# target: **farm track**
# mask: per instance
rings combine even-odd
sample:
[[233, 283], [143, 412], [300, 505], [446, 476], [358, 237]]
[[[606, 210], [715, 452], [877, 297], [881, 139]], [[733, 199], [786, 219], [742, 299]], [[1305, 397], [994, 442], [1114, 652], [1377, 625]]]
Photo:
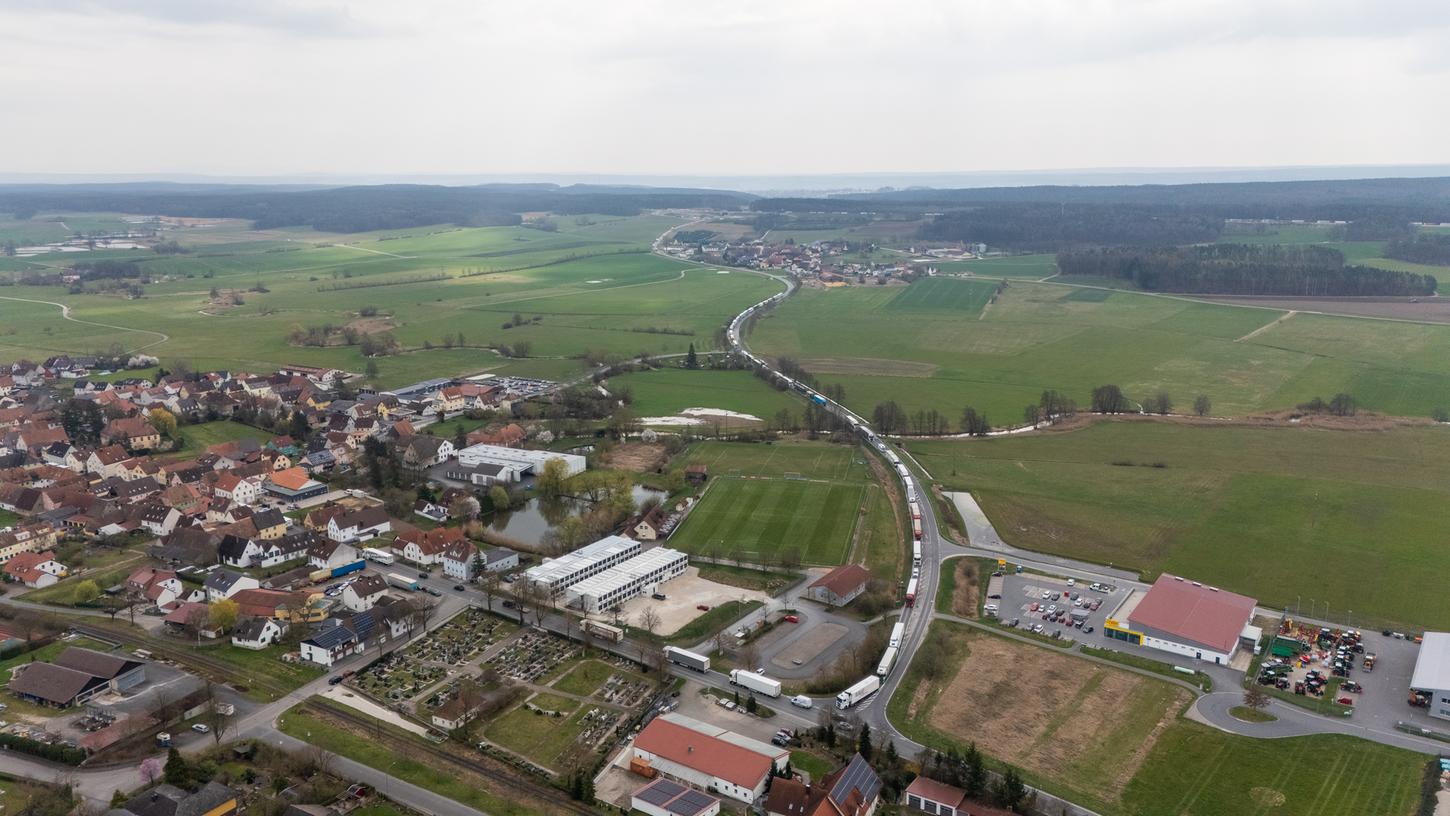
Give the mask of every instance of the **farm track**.
[[126, 353], [133, 354], [170, 341], [170, 336], [162, 332], [101, 323], [71, 317], [71, 308], [67, 305], [57, 302], [4, 296], [0, 296], [0, 300], [39, 304], [54, 306], [60, 309], [64, 320], [81, 324], [122, 331], [149, 334], [160, 338], [160, 339], [135, 348]]
[[[597, 816], [595, 811], [548, 786], [491, 768], [483, 764], [446, 752], [438, 747], [390, 736], [381, 737], [404, 755], [417, 756], [418, 751], [436, 761], [440, 767], [451, 766], [483, 777], [499, 784], [504, 791], [516, 786], [525, 785], [531, 794], [559, 811], [588, 816]], [[344, 722], [368, 732], [376, 730], [376, 723], [369, 718], [337, 708], [326, 706], [309, 699], [303, 706], [310, 713]]]

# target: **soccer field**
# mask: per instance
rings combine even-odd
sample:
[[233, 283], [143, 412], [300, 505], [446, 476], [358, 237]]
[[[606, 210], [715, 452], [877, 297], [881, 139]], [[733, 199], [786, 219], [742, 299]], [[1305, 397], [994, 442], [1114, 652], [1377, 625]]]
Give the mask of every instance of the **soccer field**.
[[825, 565], [843, 564], [849, 553], [851, 536], [863, 498], [864, 484], [835, 483], [780, 479], [717, 477], [708, 489], [699, 506], [693, 510], [680, 530], [671, 538], [671, 546], [693, 553], [721, 557], [740, 557], [747, 561], [771, 563], [794, 551], [802, 563]]

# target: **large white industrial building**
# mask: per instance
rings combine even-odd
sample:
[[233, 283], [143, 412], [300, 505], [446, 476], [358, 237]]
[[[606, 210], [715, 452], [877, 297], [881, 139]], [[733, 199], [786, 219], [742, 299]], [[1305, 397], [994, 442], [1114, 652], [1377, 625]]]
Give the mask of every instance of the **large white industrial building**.
[[1428, 713], [1432, 716], [1443, 719], [1450, 719], [1450, 633], [1425, 631], [1410, 684], [1410, 689], [1428, 693]]
[[514, 481], [526, 475], [538, 475], [546, 462], [556, 459], [563, 461], [567, 469], [566, 475], [571, 476], [585, 471], [587, 464], [585, 457], [578, 455], [548, 451], [519, 449], [487, 444], [475, 444], [457, 451], [457, 462], [464, 468], [473, 468], [483, 464], [503, 466]]
[[525, 573], [526, 580], [545, 587], [551, 591], [566, 588], [592, 577], [639, 554], [640, 542], [614, 534], [558, 558], [548, 559], [538, 566], [528, 569]]
[[688, 566], [688, 554], [670, 548], [658, 547], [626, 560], [587, 579], [567, 587], [567, 603], [590, 613], [610, 609], [639, 595], [655, 592], [660, 584], [684, 573]]

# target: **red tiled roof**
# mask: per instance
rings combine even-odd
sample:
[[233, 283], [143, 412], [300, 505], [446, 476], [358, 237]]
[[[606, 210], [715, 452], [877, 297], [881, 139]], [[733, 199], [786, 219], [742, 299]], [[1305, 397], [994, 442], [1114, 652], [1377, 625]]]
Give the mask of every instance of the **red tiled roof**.
[[734, 744], [690, 729], [667, 720], [656, 718], [636, 738], [635, 745], [638, 749], [731, 783], [746, 789], [754, 789], [770, 771], [773, 763], [771, 758]]
[[285, 489], [295, 491], [299, 490], [312, 480], [301, 467], [293, 467], [271, 474], [270, 478], [271, 482]]
[[1159, 578], [1129, 615], [1130, 625], [1146, 627], [1226, 653], [1232, 650], [1242, 630], [1252, 617], [1256, 601], [1243, 595], [1204, 586], [1164, 573]]
[[852, 563], [840, 566], [832, 570], [812, 584], [810, 588], [825, 587], [838, 596], [844, 596], [849, 594], [858, 587], [864, 585], [871, 577], [870, 572], [860, 565]]

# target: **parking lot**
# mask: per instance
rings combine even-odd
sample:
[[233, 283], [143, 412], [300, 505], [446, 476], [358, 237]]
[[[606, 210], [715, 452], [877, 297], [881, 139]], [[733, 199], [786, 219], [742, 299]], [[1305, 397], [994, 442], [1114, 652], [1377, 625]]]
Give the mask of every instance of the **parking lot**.
[[[1027, 572], [1009, 573], [1002, 577], [1001, 598], [986, 598], [985, 605], [997, 605], [997, 617], [1006, 624], [1018, 619], [1020, 628], [1029, 629], [1051, 637], [1054, 633], [1091, 645], [1112, 647], [1098, 635], [1106, 618], [1127, 596], [1130, 590], [1111, 587], [1092, 589], [1090, 583]], [[1082, 620], [1080, 627], [1071, 615], [1076, 611]]]

